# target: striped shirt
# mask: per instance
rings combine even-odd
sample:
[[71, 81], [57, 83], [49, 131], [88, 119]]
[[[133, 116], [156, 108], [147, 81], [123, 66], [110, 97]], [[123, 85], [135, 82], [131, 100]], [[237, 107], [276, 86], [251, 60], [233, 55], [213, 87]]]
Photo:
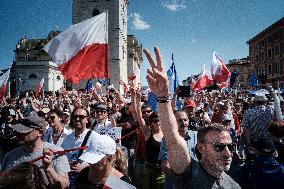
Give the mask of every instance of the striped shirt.
[[263, 105], [259, 105], [247, 110], [244, 114], [242, 124], [243, 128], [248, 129], [249, 133], [250, 140], [252, 143], [257, 141], [260, 138], [265, 138], [270, 137], [270, 135], [267, 129], [267, 126], [271, 123], [273, 119], [274, 111], [272, 107], [270, 106], [267, 107]]

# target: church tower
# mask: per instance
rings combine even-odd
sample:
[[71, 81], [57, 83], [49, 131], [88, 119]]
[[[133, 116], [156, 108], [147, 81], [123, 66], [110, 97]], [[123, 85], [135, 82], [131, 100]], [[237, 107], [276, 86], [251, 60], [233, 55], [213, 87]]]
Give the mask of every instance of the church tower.
[[120, 79], [126, 82], [128, 73], [127, 72], [127, 10], [128, 0], [73, 0], [72, 20], [72, 24], [75, 24], [92, 17], [97, 15], [103, 12], [108, 11], [108, 65], [109, 69], [110, 83], [114, 84], [116, 89], [121, 89], [121, 86], [119, 84]]

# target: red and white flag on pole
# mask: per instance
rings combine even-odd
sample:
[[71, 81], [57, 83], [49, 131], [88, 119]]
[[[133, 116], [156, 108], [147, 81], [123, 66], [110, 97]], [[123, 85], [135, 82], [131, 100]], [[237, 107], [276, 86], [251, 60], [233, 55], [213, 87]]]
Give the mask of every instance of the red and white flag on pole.
[[108, 78], [108, 47], [107, 49], [108, 38], [107, 11], [99, 15], [86, 20], [77, 24], [71, 26], [66, 30], [55, 37], [43, 48], [49, 55], [52, 59], [54, 63], [58, 65], [61, 72], [65, 79], [70, 80], [72, 83], [77, 84], [83, 79], [98, 78]]
[[136, 189], [136, 187], [132, 186], [134, 185], [129, 184], [126, 182], [118, 178], [113, 176], [109, 176], [109, 177], [106, 182], [103, 188], [104, 189]]
[[8, 79], [9, 79], [10, 71], [10, 70], [9, 68], [6, 72], [2, 73], [1, 72], [0, 79], [0, 98], [1, 100], [4, 95], [6, 91]]
[[44, 85], [44, 78], [42, 78], [40, 82], [37, 83], [36, 90], [36, 97], [39, 97], [40, 93], [40, 90], [43, 89]]
[[213, 80], [212, 79], [206, 72], [206, 69], [204, 64], [201, 71], [201, 72], [198, 77], [198, 79], [197, 79], [193, 88], [193, 92], [194, 90], [195, 92], [201, 90], [205, 87], [213, 84]]
[[222, 59], [218, 56], [216, 52], [214, 50], [213, 55], [213, 57], [211, 67], [211, 72], [213, 80], [217, 82], [218, 83], [226, 82], [228, 78], [229, 78], [231, 74], [230, 72], [224, 63]]

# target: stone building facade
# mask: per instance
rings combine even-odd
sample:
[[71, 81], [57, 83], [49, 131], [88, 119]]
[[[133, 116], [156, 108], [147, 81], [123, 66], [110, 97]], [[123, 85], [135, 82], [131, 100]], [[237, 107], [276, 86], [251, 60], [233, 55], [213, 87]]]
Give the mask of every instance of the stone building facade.
[[20, 40], [16, 46], [15, 51], [15, 58], [12, 65], [10, 75], [11, 95], [17, 91], [21, 92], [26, 91], [35, 91], [37, 83], [41, 81], [43, 77], [45, 81], [44, 88], [45, 91], [56, 91], [61, 89], [64, 85], [64, 79], [59, 70], [56, 64], [54, 64], [46, 52], [41, 49], [52, 37], [56, 36], [60, 32], [50, 32], [47, 38], [43, 39], [27, 39], [26, 37]]
[[134, 81], [134, 86], [136, 86], [140, 85], [141, 78], [140, 71], [142, 59], [142, 46], [135, 37], [134, 35], [128, 35], [127, 38], [127, 60], [127, 75], [130, 76], [133, 72], [136, 74], [136, 78]]
[[[123, 86], [119, 84], [121, 79], [128, 84], [128, 78], [133, 72], [134, 69], [136, 74], [135, 84], [137, 87], [140, 82], [140, 65], [142, 61], [141, 45], [133, 35], [127, 35], [127, 10], [128, 0], [117, 0], [113, 1], [107, 0], [95, 0], [89, 1], [73, 0], [72, 15], [72, 24], [75, 24], [103, 12], [108, 11], [108, 54], [109, 74], [110, 76], [109, 83], [114, 85], [115, 88], [123, 92]], [[25, 38], [20, 40], [16, 46], [15, 50], [15, 58], [11, 72], [11, 82], [12, 90], [19, 91], [35, 90], [36, 83], [44, 77], [46, 82], [45, 87], [45, 91], [54, 91], [58, 90], [65, 85], [68, 90], [85, 88], [86, 82], [88, 81], [81, 81], [79, 85], [73, 85], [68, 82], [66, 82], [58, 70], [58, 67], [52, 61], [46, 52], [42, 50], [43, 47], [46, 43], [61, 32], [57, 31], [55, 32], [50, 32], [47, 38], [43, 39], [29, 39]], [[19, 83], [19, 78], [24, 80], [26, 84]], [[94, 78], [94, 83], [97, 81]]]
[[229, 60], [229, 63], [226, 65], [227, 67], [230, 71], [232, 73], [233, 71], [237, 71], [239, 74], [234, 85], [235, 86], [239, 86], [243, 89], [247, 89], [248, 87], [248, 80], [251, 73], [250, 66], [251, 68], [250, 61], [247, 59], [249, 58], [241, 58], [243, 59], [239, 59]]
[[272, 85], [277, 88], [278, 81], [282, 90], [284, 87], [284, 17], [279, 20], [246, 42], [249, 46], [249, 58], [252, 64], [252, 69], [257, 76], [260, 84], [265, 85]]

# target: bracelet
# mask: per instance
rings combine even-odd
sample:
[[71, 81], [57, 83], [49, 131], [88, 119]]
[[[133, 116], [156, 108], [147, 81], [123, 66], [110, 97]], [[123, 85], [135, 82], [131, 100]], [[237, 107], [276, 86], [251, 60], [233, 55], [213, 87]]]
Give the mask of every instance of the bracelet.
[[170, 102], [170, 95], [166, 95], [168, 96], [164, 96], [156, 97], [157, 102], [160, 103], [165, 103]]
[[168, 96], [162, 96], [158, 97], [156, 96], [157, 101], [164, 100], [169, 100], [170, 95], [166, 95]]
[[168, 100], [157, 100], [158, 103], [165, 103], [170, 102], [170, 99], [166, 99]]

